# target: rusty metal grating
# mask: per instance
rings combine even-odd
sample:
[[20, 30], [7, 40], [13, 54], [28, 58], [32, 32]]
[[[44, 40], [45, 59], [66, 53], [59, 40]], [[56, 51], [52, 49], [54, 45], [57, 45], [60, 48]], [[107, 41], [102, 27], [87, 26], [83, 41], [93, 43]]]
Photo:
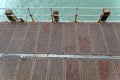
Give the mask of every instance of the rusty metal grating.
[[[119, 80], [120, 78], [120, 71], [119, 73], [120, 67], [120, 23], [100, 23], [102, 24], [89, 22], [74, 23], [66, 22], [68, 23], [62, 22], [58, 23], [42, 22], [37, 22], [33, 24], [29, 22], [25, 23], [17, 23], [1, 22], [0, 25], [0, 80]], [[20, 56], [26, 57], [25, 59], [21, 59]]]
[[68, 23], [62, 22], [58, 23], [42, 22], [38, 22], [34, 24], [32, 24], [29, 22], [27, 23], [0, 23], [0, 53], [29, 53], [42, 54], [40, 53], [49, 54], [75, 54], [96, 55], [119, 55], [120, 53], [120, 45], [119, 47], [120, 41], [120, 27], [119, 29], [120, 24], [118, 23], [100, 23], [102, 24], [94, 23], [86, 23], [88, 22], [80, 23]]
[[108, 80], [112, 79], [114, 80], [118, 80], [120, 79], [119, 72], [120, 61], [118, 60], [107, 60], [95, 59], [91, 60], [87, 59], [68, 59], [50, 58], [28, 58], [24, 60], [20, 59], [16, 57], [9, 57], [7, 58], [1, 58], [0, 61], [0, 80], [30, 80], [28, 79], [35, 80], [47, 80], [45, 79], [54, 80], [88, 80]]

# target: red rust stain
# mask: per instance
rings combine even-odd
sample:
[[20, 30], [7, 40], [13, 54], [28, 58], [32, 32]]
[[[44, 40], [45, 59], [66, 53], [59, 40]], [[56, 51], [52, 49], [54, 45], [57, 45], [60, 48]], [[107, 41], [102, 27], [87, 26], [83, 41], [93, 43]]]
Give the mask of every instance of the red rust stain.
[[48, 33], [50, 32], [50, 26], [46, 24], [41, 25], [44, 27], [42, 27], [45, 32]]
[[58, 27], [53, 33], [53, 35], [57, 35], [57, 33], [58, 33], [60, 29]]
[[82, 53], [86, 52], [90, 52], [90, 44], [88, 39], [84, 37], [79, 37], [79, 42], [80, 50]]
[[110, 80], [110, 72], [109, 69], [110, 71], [109, 62], [104, 60], [100, 60], [98, 61], [99, 69], [100, 80]]
[[115, 70], [116, 68], [114, 75], [114, 79], [116, 80], [120, 80], [120, 64], [118, 62], [115, 66]]
[[77, 60], [67, 60], [66, 63], [67, 64], [66, 67], [66, 80], [81, 80], [82, 76], [81, 78], [81, 71], [79, 67], [79, 61]]
[[44, 44], [43, 46], [40, 42], [39, 44], [39, 50], [40, 52], [44, 52], [45, 50]]
[[76, 51], [76, 46], [77, 45], [73, 44], [69, 46], [66, 46], [65, 48], [65, 52], [71, 52], [72, 53]]

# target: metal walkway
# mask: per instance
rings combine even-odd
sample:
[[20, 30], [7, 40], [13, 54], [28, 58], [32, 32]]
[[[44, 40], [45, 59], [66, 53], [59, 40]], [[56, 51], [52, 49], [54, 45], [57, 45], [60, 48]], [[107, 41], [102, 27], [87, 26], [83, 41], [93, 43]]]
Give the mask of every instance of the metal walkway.
[[20, 59], [17, 57], [10, 57], [6, 58], [0, 58], [0, 80], [119, 80], [120, 78], [120, 71], [119, 73], [120, 67], [120, 60], [107, 60], [95, 59], [91, 60], [87, 59], [71, 59], [49, 58], [34, 58]]
[[110, 55], [115, 56], [120, 55], [120, 23], [104, 23], [100, 24], [96, 23], [61, 23], [63, 22], [57, 23], [52, 23], [48, 22], [46, 23], [42, 22], [33, 24], [29, 22], [27, 23], [0, 23], [0, 53], [3, 53], [8, 54], [6, 53], [21, 54], [54, 54], [69, 55], [67, 54], [76, 55], [80, 55], [78, 54], [87, 55]]
[[63, 22], [56, 23], [46, 22], [37, 22], [34, 24], [30, 23], [32, 22], [22, 23], [15, 23], [1, 22], [0, 25], [0, 80], [120, 80], [120, 27], [120, 23], [106, 23], [100, 23], [102, 24], [89, 22], [72, 23], [68, 22], [69, 23]]

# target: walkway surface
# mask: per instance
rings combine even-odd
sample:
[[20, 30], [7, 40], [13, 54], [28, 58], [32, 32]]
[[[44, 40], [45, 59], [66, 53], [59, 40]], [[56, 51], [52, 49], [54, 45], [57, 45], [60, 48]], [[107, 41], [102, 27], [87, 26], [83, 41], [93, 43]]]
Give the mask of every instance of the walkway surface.
[[0, 23], [0, 53], [25, 53], [44, 54], [86, 54], [92, 55], [90, 54], [99, 55], [120, 55], [120, 23], [104, 23], [100, 24], [96, 23], [56, 23], [45, 22], [47, 23], [42, 22], [44, 23], [37, 23], [33, 24], [29, 23]]
[[120, 60], [109, 60], [85, 59], [71, 59], [53, 58], [32, 58], [22, 59], [24, 60], [17, 58], [19, 57], [10, 57], [8, 58], [1, 58], [0, 61], [0, 80], [120, 80]]
[[[27, 23], [11, 23], [1, 22], [0, 25], [0, 80], [120, 80], [120, 23], [104, 23], [98, 24], [100, 23], [84, 22], [77, 23], [63, 22], [58, 23], [42, 22], [38, 22], [33, 24], [29, 22]], [[26, 59], [22, 59], [18, 56], [15, 54], [28, 56]], [[108, 58], [108, 55], [109, 56], [115, 56], [118, 58], [116, 59]], [[45, 55], [43, 54], [50, 56], [48, 57], [40, 57], [40, 54]], [[50, 57], [51, 54], [56, 54], [58, 57]], [[96, 58], [86, 58], [91, 55], [92, 56], [97, 56]], [[102, 58], [97, 59], [97, 57], [102, 57], [107, 56], [104, 59]], [[61, 56], [67, 56], [65, 57], [59, 57], [59, 54]], [[80, 57], [81, 56], [85, 57], [84, 59]], [[28, 55], [32, 54], [33, 56]], [[72, 58], [69, 57], [72, 56]]]

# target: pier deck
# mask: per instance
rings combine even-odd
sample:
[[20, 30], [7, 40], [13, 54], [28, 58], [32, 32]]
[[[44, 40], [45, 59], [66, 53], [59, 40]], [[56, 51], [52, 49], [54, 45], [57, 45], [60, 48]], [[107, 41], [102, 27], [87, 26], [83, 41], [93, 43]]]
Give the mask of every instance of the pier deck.
[[[0, 80], [119, 80], [120, 78], [120, 27], [120, 23], [110, 22], [106, 23], [84, 22], [75, 23], [69, 22], [61, 22], [57, 23], [45, 22], [37, 22], [33, 24], [29, 22], [27, 23], [19, 23], [1, 22], [0, 25], [0, 55], [4, 55], [5, 56], [0, 56]], [[107, 57], [104, 59], [97, 59], [97, 57], [92, 59], [85, 57], [84, 59], [80, 57], [76, 58], [77, 55], [86, 56], [86, 55], [91, 56], [89, 55], [96, 56], [118, 56], [118, 59], [111, 59]], [[37, 55], [42, 54], [42, 55], [46, 54], [51, 55], [51, 54], [62, 55], [62, 56], [67, 55], [68, 57], [40, 57], [35, 56], [35, 54]], [[32, 54], [33, 56], [28, 57], [24, 59], [19, 58], [19, 56], [15, 56], [15, 54], [21, 55], [23, 54], [27, 56], [28, 55]], [[75, 57], [70, 58], [71, 55]], [[10, 56], [6, 56], [6, 55], [10, 55]], [[14, 56], [11, 55], [12, 53]]]

